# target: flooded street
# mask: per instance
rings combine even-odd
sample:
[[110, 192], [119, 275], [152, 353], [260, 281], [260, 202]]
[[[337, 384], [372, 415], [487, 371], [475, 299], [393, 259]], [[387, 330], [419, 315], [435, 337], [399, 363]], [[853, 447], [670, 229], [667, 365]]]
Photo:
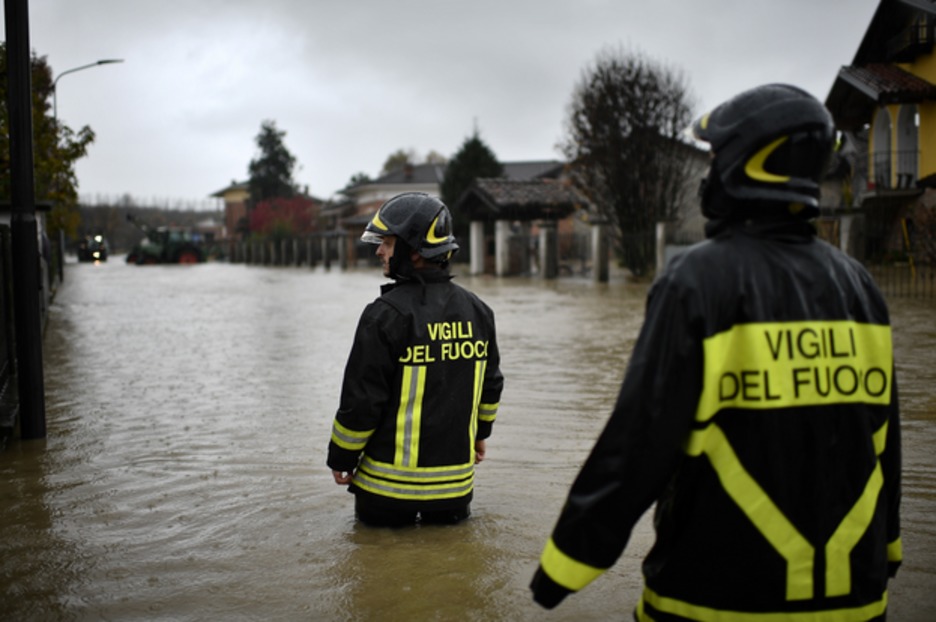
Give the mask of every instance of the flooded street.
[[[641, 587], [640, 560], [653, 539], [649, 514], [641, 521], [624, 556], [610, 572], [551, 612], [532, 603], [527, 586], [570, 483], [609, 414], [643, 315], [646, 287], [618, 282], [600, 286], [577, 278], [545, 283], [536, 279], [456, 278], [495, 310], [506, 385], [486, 460], [478, 469], [472, 519], [458, 526], [382, 531], [355, 525], [352, 496], [335, 485], [324, 461], [344, 365], [359, 314], [384, 281], [377, 269], [339, 270], [252, 267], [215, 263], [192, 266], [129, 266], [117, 256], [104, 265], [69, 264], [51, 312], [44, 345], [48, 439], [10, 444], [0, 458], [0, 620], [257, 620], [392, 621], [453, 620], [502, 621], [629, 619]], [[891, 304], [904, 429], [904, 566], [891, 587], [891, 620], [936, 621], [936, 301], [892, 300]]]

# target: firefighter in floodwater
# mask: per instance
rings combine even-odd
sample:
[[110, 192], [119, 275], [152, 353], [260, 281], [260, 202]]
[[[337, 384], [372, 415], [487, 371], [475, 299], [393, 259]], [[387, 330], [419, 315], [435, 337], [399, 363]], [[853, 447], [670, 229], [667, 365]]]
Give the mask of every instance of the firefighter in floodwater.
[[694, 136], [712, 146], [712, 166], [700, 192], [708, 239], [673, 260], [652, 286], [642, 328], [611, 416], [572, 486], [532, 581], [533, 599], [550, 609], [609, 569], [621, 555], [635, 523], [655, 501], [656, 542], [643, 562], [644, 587], [634, 618], [659, 622], [681, 620], [884, 620], [888, 581], [899, 567], [900, 429], [888, 308], [871, 278], [858, 262], [817, 238], [809, 219], [817, 216], [820, 184], [833, 148], [834, 130], [829, 112], [814, 98], [796, 87], [774, 84], [751, 89], [717, 107], [694, 124]]
[[355, 515], [360, 522], [374, 526], [404, 526], [419, 523], [456, 523], [470, 515], [475, 465], [485, 458], [486, 442], [496, 417], [504, 379], [500, 371], [493, 312], [476, 295], [453, 283], [447, 264], [459, 247], [452, 233], [452, 216], [442, 201], [423, 193], [401, 193], [382, 205], [360, 239], [379, 245], [376, 251], [386, 276], [395, 281], [382, 287], [381, 296], [363, 310], [344, 374], [340, 403], [334, 422], [327, 459], [337, 485], [348, 485], [355, 498]]

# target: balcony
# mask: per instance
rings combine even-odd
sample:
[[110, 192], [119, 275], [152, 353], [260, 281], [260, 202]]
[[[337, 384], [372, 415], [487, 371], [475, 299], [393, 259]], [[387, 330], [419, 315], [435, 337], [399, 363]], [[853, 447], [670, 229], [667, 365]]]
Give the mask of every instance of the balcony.
[[923, 17], [911, 24], [895, 36], [886, 42], [886, 49], [887, 59], [891, 62], [913, 62], [917, 57], [931, 52], [934, 44], [934, 22]]
[[919, 151], [883, 151], [871, 154], [872, 171], [869, 176], [866, 166], [862, 171], [860, 165], [856, 176], [866, 179], [868, 191], [876, 193], [900, 191], [917, 191]]

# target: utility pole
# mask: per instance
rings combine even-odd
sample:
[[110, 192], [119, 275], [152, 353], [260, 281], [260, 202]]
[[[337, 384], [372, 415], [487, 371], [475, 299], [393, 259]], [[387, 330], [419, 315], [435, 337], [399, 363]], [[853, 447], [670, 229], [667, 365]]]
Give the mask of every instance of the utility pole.
[[9, 116], [11, 176], [11, 223], [14, 312], [18, 386], [19, 390], [21, 435], [23, 439], [45, 438], [46, 431], [39, 292], [40, 279], [38, 234], [34, 185], [31, 67], [28, 12], [28, 0], [5, 0], [5, 11], [8, 79], [7, 100]]

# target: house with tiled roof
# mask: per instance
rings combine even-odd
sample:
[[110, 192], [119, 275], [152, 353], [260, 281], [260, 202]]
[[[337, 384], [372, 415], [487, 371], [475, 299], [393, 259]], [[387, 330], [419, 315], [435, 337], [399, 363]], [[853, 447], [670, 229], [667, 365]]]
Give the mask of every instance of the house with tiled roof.
[[[365, 216], [374, 214], [382, 203], [402, 192], [422, 192], [439, 197], [446, 168], [446, 164], [428, 163], [418, 165], [408, 165], [390, 172], [374, 180], [367, 180], [346, 188], [341, 192], [353, 203], [355, 216]], [[504, 177], [513, 180], [524, 180], [559, 177], [563, 169], [563, 163], [555, 160], [508, 162], [502, 164]]]
[[365, 223], [385, 201], [402, 192], [423, 192], [438, 196], [440, 186], [444, 177], [445, 164], [428, 163], [417, 165], [407, 165], [392, 171], [373, 180], [367, 180], [343, 189], [342, 194], [347, 197], [353, 207], [352, 214], [345, 219], [345, 225], [351, 224], [348, 218], [358, 220], [363, 218]]
[[229, 185], [211, 194], [210, 197], [222, 199], [224, 204], [224, 237], [240, 239], [247, 226], [246, 222], [248, 209], [247, 207], [250, 196], [249, 185], [247, 181], [239, 182], [233, 179]]
[[[573, 224], [568, 217], [577, 211], [588, 210], [588, 200], [569, 183], [553, 178], [517, 179], [504, 178], [477, 178], [462, 195], [455, 206], [456, 211], [470, 217], [471, 227], [469, 238], [471, 269], [473, 275], [492, 271], [498, 275], [530, 273], [530, 259], [536, 259], [538, 271], [549, 279], [557, 276], [559, 271], [558, 229], [564, 225], [568, 234]], [[534, 248], [518, 248], [509, 241], [516, 226], [523, 226], [529, 230], [522, 240], [533, 240]], [[494, 254], [487, 249], [488, 229], [493, 229]], [[536, 237], [529, 237], [535, 231]]]
[[[329, 219], [326, 228], [343, 232], [348, 240], [355, 241], [383, 202], [403, 192], [423, 192], [435, 196], [441, 196], [441, 185], [445, 175], [446, 164], [427, 163], [417, 165], [408, 165], [390, 172], [376, 179], [363, 181], [342, 190], [343, 199], [333, 203], [323, 211], [323, 216]], [[557, 160], [502, 162], [504, 179], [522, 181], [559, 178], [564, 169], [564, 163]], [[353, 248], [347, 248], [352, 263], [363, 253], [373, 252], [368, 249], [360, 249], [355, 243]]]
[[936, 54], [934, 50], [936, 18], [936, 0], [881, 0], [851, 64], [840, 68], [826, 102], [843, 137], [843, 153], [850, 154], [850, 178], [841, 192], [830, 194], [835, 205], [827, 204], [823, 207], [857, 211], [864, 216], [867, 243], [864, 252], [873, 258], [901, 248], [909, 253], [913, 246], [913, 222], [922, 209], [931, 209], [936, 202]]

